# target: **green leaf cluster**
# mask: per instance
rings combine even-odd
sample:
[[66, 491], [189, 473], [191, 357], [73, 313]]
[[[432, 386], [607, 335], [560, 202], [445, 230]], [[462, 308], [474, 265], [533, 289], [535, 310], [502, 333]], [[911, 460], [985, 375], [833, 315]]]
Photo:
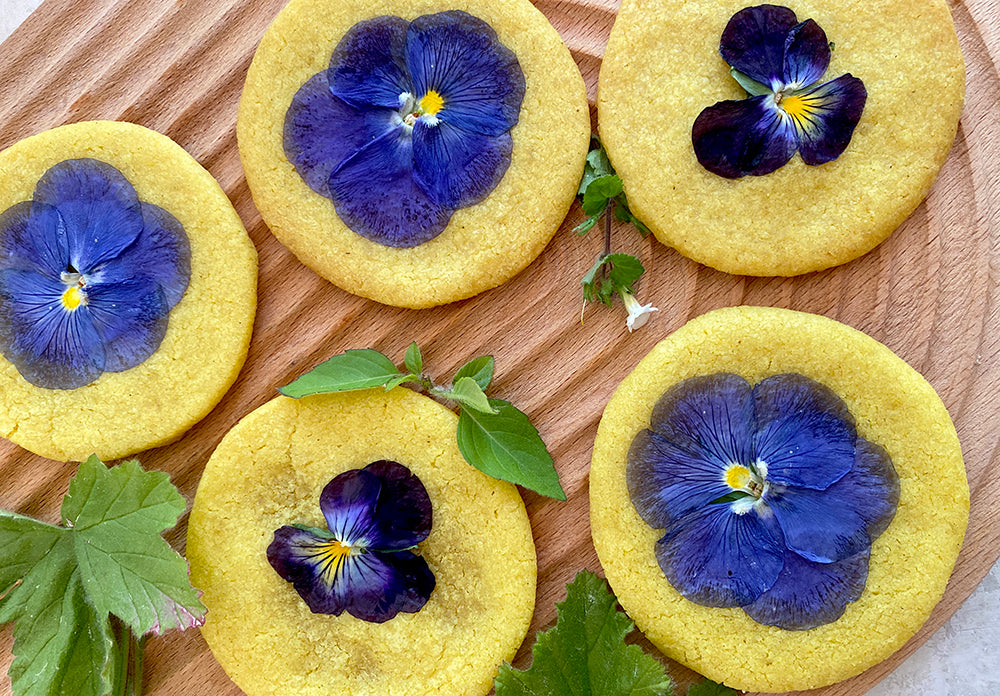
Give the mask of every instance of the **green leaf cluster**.
[[295, 398], [321, 393], [341, 392], [380, 387], [387, 390], [410, 382], [432, 396], [457, 404], [460, 411], [456, 437], [460, 451], [468, 463], [490, 476], [526, 487], [548, 497], [565, 500], [565, 494], [559, 482], [552, 458], [536, 429], [525, 414], [508, 402], [487, 397], [485, 392], [493, 378], [494, 360], [492, 356], [481, 356], [469, 361], [455, 373], [450, 387], [438, 387], [423, 372], [423, 356], [416, 343], [410, 343], [404, 358], [404, 369], [400, 370], [387, 356], [373, 349], [352, 349], [332, 357], [278, 390], [284, 395]]
[[687, 692], [687, 696], [738, 696], [739, 692], [731, 688], [715, 682], [706, 678], [702, 683], [691, 685]]
[[588, 153], [583, 177], [578, 191], [584, 212], [588, 217], [573, 230], [581, 235], [585, 234], [597, 224], [602, 214], [610, 208], [616, 220], [632, 224], [644, 237], [649, 234], [649, 229], [632, 214], [625, 195], [621, 178], [616, 174], [603, 147], [595, 136], [597, 147]]
[[533, 659], [531, 667], [521, 672], [504, 663], [495, 680], [495, 696], [670, 696], [673, 692], [673, 685], [662, 664], [635, 645], [627, 645], [623, 639], [635, 626], [616, 606], [616, 599], [608, 590], [605, 582], [592, 573], [582, 570], [567, 587], [567, 599], [557, 605], [557, 622], [553, 628], [539, 635], [532, 649]]
[[176, 524], [187, 505], [164, 472], [145, 472], [135, 460], [109, 469], [94, 455], [81, 465], [61, 506], [62, 527], [0, 510], [0, 623], [14, 621], [14, 658], [9, 671], [14, 696], [49, 696], [55, 694], [98, 696], [123, 693], [136, 637], [201, 624], [206, 610], [189, 582], [187, 561], [171, 549], [160, 533]]
[[644, 268], [639, 259], [632, 255], [617, 253], [602, 255], [588, 272], [581, 279], [585, 302], [592, 302], [599, 301], [610, 307], [615, 296], [625, 292], [634, 294], [634, 284], [644, 272]]

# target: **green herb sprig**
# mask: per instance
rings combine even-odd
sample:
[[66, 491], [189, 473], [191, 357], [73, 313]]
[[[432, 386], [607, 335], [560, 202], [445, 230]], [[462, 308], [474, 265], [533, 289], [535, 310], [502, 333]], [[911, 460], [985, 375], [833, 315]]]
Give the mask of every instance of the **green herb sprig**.
[[189, 581], [187, 563], [160, 535], [175, 524], [187, 505], [165, 472], [144, 471], [136, 460], [109, 469], [94, 455], [80, 465], [61, 506], [61, 527], [10, 512], [0, 511], [0, 623], [14, 621], [14, 659], [9, 670], [13, 696], [48, 696], [52, 694], [74, 694], [78, 696], [138, 696], [141, 692], [143, 644], [146, 636], [202, 624], [206, 610]]
[[703, 680], [705, 681], [690, 686], [687, 692], [687, 696], [738, 696], [739, 692], [731, 688], [708, 679]]
[[582, 208], [588, 217], [574, 229], [581, 236], [598, 224], [602, 214], [604, 219], [604, 251], [582, 279], [585, 310], [587, 302], [600, 302], [610, 307], [616, 295], [620, 296], [628, 312], [627, 325], [630, 332], [646, 323], [649, 313], [658, 310], [650, 305], [641, 305], [635, 298], [634, 285], [644, 273], [645, 269], [637, 257], [621, 253], [612, 253], [612, 218], [634, 225], [643, 237], [649, 235], [649, 229], [631, 213], [623, 188], [622, 180], [614, 171], [603, 147], [595, 136], [596, 147], [588, 155], [584, 173], [578, 193], [581, 197]]
[[593, 573], [581, 571], [567, 587], [567, 599], [557, 605], [557, 622], [553, 628], [539, 635], [532, 649], [533, 661], [527, 670], [517, 670], [506, 664], [502, 665], [495, 680], [495, 696], [578, 696], [585, 693], [594, 696], [670, 696], [673, 692], [673, 685], [662, 664], [637, 646], [625, 644], [624, 638], [634, 627], [632, 621], [616, 607], [617, 600], [608, 590], [605, 582]]
[[487, 397], [485, 392], [493, 378], [494, 360], [492, 356], [481, 356], [469, 361], [456, 372], [449, 387], [438, 386], [424, 373], [422, 353], [416, 343], [411, 343], [404, 356], [404, 370], [399, 369], [387, 356], [373, 349], [352, 349], [332, 357], [278, 390], [287, 397], [300, 398], [310, 395], [382, 387], [387, 391], [402, 384], [412, 384], [432, 397], [457, 405], [459, 409], [457, 432], [458, 447], [467, 462], [489, 476], [517, 484], [558, 500], [566, 500], [566, 495], [560, 484], [553, 460], [539, 434], [526, 415], [507, 401]]

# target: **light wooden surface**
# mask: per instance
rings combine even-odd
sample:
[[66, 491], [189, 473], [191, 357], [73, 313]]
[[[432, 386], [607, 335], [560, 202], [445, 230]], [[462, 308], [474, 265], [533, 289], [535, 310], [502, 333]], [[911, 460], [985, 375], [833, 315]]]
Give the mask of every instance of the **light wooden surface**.
[[[550, 624], [566, 584], [580, 568], [599, 569], [587, 522], [587, 475], [590, 451], [600, 414], [615, 385], [657, 341], [690, 318], [718, 307], [741, 304], [780, 306], [823, 314], [865, 331], [900, 354], [935, 386], [954, 418], [965, 453], [973, 497], [967, 541], [944, 599], [920, 633], [893, 658], [852, 680], [811, 693], [824, 696], [861, 695], [913, 651], [956, 610], [1000, 555], [1000, 506], [990, 485], [1000, 469], [998, 391], [1000, 387], [1000, 174], [1000, 30], [997, 0], [972, 0], [951, 6], [967, 63], [968, 99], [955, 147], [927, 200], [885, 244], [866, 256], [840, 268], [792, 279], [758, 279], [729, 276], [693, 263], [652, 240], [642, 241], [629, 229], [616, 229], [615, 249], [640, 255], [649, 272], [639, 289], [640, 298], [661, 308], [644, 329], [628, 335], [622, 310], [589, 309], [581, 325], [579, 279], [602, 249], [597, 232], [581, 239], [569, 232], [582, 218], [577, 205], [543, 256], [507, 285], [466, 301], [423, 312], [395, 309], [347, 295], [307, 270], [269, 234], [250, 198], [239, 163], [234, 128], [241, 83], [259, 38], [286, 0], [47, 0], [0, 48], [0, 147], [59, 124], [97, 118], [133, 121], [167, 134], [188, 150], [219, 180], [243, 219], [260, 254], [260, 305], [248, 362], [237, 383], [216, 409], [177, 443], [139, 455], [145, 466], [167, 470], [186, 497], [193, 497], [204, 463], [225, 432], [241, 417], [273, 396], [276, 388], [328, 356], [348, 348], [372, 346], [400, 361], [408, 341], [419, 341], [430, 373], [447, 376], [471, 356], [490, 352], [497, 357], [496, 395], [513, 401], [531, 416], [552, 450], [570, 500], [560, 503], [523, 493], [533, 525], [540, 567], [537, 606], [532, 629], [516, 663], [524, 666], [535, 631]], [[150, 641], [145, 682], [148, 695], [238, 695], [196, 631]], [[44, 460], [0, 440], [0, 507], [57, 521], [59, 503], [76, 466]], [[568, 43], [586, 79], [593, 104], [601, 55], [618, 5], [614, 0], [535, 0]], [[0, 669], [10, 663], [10, 627], [0, 632]], [[179, 549], [184, 545], [184, 522], [167, 537]], [[684, 685], [692, 674], [673, 663], [670, 672]]]

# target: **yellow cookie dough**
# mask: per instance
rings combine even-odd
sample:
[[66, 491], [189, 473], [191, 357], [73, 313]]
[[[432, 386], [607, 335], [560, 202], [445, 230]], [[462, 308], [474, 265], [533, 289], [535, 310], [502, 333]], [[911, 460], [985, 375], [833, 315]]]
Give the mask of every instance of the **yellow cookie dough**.
[[[851, 677], [893, 654], [920, 628], [942, 595], [960, 549], [968, 519], [969, 493], [959, 443], [951, 420], [936, 393], [923, 378], [882, 344], [851, 328], [824, 317], [780, 309], [741, 307], [712, 311], [690, 322], [656, 346], [618, 387], [604, 412], [595, 442], [590, 479], [591, 523], [594, 543], [606, 575], [621, 604], [643, 632], [662, 652], [713, 679], [739, 689], [774, 692], [820, 687]], [[840, 620], [810, 630], [788, 631], [755, 623], [740, 609], [707, 608], [686, 600], [667, 582], [654, 556], [654, 545], [663, 533], [644, 524], [629, 500], [625, 479], [626, 453], [636, 433], [649, 426], [652, 407], [668, 387], [689, 377], [723, 371], [739, 374], [753, 384], [773, 374], [796, 372], [826, 384], [845, 401], [857, 422], [858, 434], [887, 448], [900, 479], [901, 493], [896, 515], [887, 530], [873, 543], [867, 587], [859, 601], [849, 604]]]
[[[457, 416], [434, 401], [401, 387], [386, 393], [379, 390], [308, 397], [299, 401], [281, 396], [246, 416], [221, 442], [201, 478], [190, 519], [187, 548], [193, 584], [204, 591], [203, 601], [209, 610], [202, 634], [226, 672], [248, 696], [325, 696], [486, 695], [500, 662], [512, 659], [527, 631], [535, 599], [536, 557], [526, 509], [514, 486], [487, 477], [464, 462], [455, 440]], [[313, 614], [289, 583], [281, 579], [264, 556], [276, 528], [299, 522], [326, 528], [318, 503], [321, 490], [337, 474], [384, 458], [402, 463], [421, 479], [432, 503], [433, 528], [418, 548], [436, 577], [436, 586], [425, 606], [416, 614], [400, 614], [383, 624], [368, 623], [349, 616]]]
[[659, 240], [698, 262], [729, 273], [763, 276], [790, 276], [842, 264], [871, 250], [900, 225], [925, 197], [954, 140], [964, 97], [964, 65], [952, 19], [944, 0], [808, 0], [786, 3], [801, 21], [814, 18], [834, 45], [832, 60], [823, 82], [849, 72], [863, 80], [868, 92], [867, 103], [850, 145], [838, 160], [816, 167], [805, 165], [799, 156], [772, 174], [729, 180], [706, 171], [696, 160], [691, 139], [692, 125], [701, 111], [719, 101], [745, 97], [718, 51], [721, 34], [732, 15], [751, 4], [745, 0], [624, 0], [607, 47], [599, 79], [599, 129], [611, 161], [622, 178], [631, 208]]
[[[557, 230], [576, 195], [589, 143], [590, 125], [588, 103], [581, 74], [555, 29], [528, 0], [459, 0], [445, 3], [439, 0], [292, 0], [267, 31], [250, 67], [240, 105], [237, 130], [240, 152], [253, 198], [272, 233], [306, 265], [346, 291], [397, 307], [425, 308], [467, 298], [509, 280], [537, 257]], [[430, 241], [409, 249], [389, 248], [370, 241], [351, 231], [336, 214], [332, 202], [309, 188], [286, 159], [282, 145], [285, 114], [296, 92], [309, 78], [328, 67], [333, 48], [356, 22], [385, 14], [409, 19], [446, 10], [463, 10], [489, 23], [497, 32], [501, 42], [516, 53], [527, 83], [518, 123], [511, 132], [514, 143], [510, 166], [499, 185], [481, 203], [455, 211], [445, 231]]]
[[93, 158], [113, 165], [134, 185], [140, 200], [160, 206], [175, 216], [185, 228], [191, 248], [191, 278], [182, 300], [170, 311], [166, 335], [156, 352], [140, 365], [119, 373], [106, 372], [90, 385], [70, 390], [43, 389], [27, 382], [12, 364], [0, 356], [0, 435], [37, 454], [61, 461], [81, 461], [94, 452], [107, 461], [173, 441], [206, 415], [233, 384], [246, 358], [256, 307], [257, 254], [235, 210], [214, 178], [178, 145], [163, 135], [134, 124], [115, 122], [83, 122], [61, 127], [30, 137], [0, 152], [0, 211], [31, 198], [38, 180], [51, 166], [68, 159]]

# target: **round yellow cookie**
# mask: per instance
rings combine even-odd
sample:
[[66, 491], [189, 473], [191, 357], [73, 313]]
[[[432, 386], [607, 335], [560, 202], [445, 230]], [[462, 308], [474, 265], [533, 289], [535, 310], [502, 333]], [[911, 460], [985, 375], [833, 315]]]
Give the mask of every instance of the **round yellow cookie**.
[[[711, 678], [738, 689], [772, 692], [817, 688], [851, 677], [893, 654], [920, 628], [942, 595], [960, 549], [968, 519], [969, 492], [955, 428], [937, 394], [921, 376], [883, 345], [850, 327], [820, 316], [773, 308], [737, 307], [710, 312], [690, 322], [657, 345], [619, 386], [604, 412], [595, 442], [590, 479], [591, 524], [594, 543], [606, 575], [621, 604], [645, 635], [665, 654]], [[632, 506], [626, 486], [626, 453], [636, 433], [649, 426], [652, 407], [668, 387], [688, 377], [719, 372], [737, 373], [753, 384], [773, 374], [796, 372], [827, 385], [846, 402], [857, 423], [858, 434], [885, 447], [899, 476], [901, 491], [896, 514], [887, 530], [872, 545], [869, 577], [863, 594], [837, 621], [808, 630], [791, 631], [755, 623], [740, 609], [709, 608], [685, 600], [667, 581], [654, 556], [654, 545], [663, 533], [646, 525]]]
[[[527, 631], [535, 600], [536, 557], [527, 513], [515, 486], [489, 478], [465, 463], [456, 445], [457, 416], [432, 400], [404, 388], [293, 398], [279, 397], [248, 415], [220, 442], [201, 479], [190, 518], [187, 547], [193, 584], [204, 591], [203, 601], [209, 610], [202, 634], [226, 672], [248, 696], [396, 696], [429, 694], [486, 695], [501, 661], [512, 659]], [[401, 463], [420, 478], [431, 499], [433, 525], [429, 537], [417, 547], [437, 579], [427, 604], [415, 614], [401, 614], [382, 624], [367, 623], [345, 613], [340, 616], [313, 614], [293, 588], [269, 566], [265, 553], [276, 529], [295, 522], [325, 528], [319, 505], [320, 491], [335, 475], [385, 458]]]
[[57, 128], [28, 138], [0, 152], [0, 211], [31, 198], [39, 179], [51, 166], [68, 159], [93, 158], [116, 167], [134, 187], [140, 200], [164, 208], [182, 223], [190, 244], [191, 279], [182, 298], [170, 312], [166, 334], [156, 351], [141, 364], [119, 373], [106, 372], [87, 386], [66, 390], [42, 388], [27, 382], [10, 362], [0, 356], [0, 435], [39, 455], [62, 461], [82, 460], [94, 453], [107, 461], [173, 441], [206, 415], [233, 384], [246, 358], [256, 307], [257, 254], [235, 210], [215, 179], [178, 145], [163, 135], [134, 124], [115, 122], [83, 122]]
[[[507, 281], [537, 257], [558, 229], [576, 195], [589, 145], [590, 131], [589, 109], [582, 75], [554, 28], [528, 0], [457, 0], [443, 4], [442, 0], [292, 0], [267, 31], [250, 67], [240, 104], [237, 130], [240, 152], [252, 196], [271, 232], [307, 266], [346, 291], [397, 307], [426, 308], [466, 298]], [[496, 188], [480, 203], [455, 211], [443, 233], [427, 242], [408, 249], [385, 247], [351, 231], [337, 215], [332, 202], [309, 188], [285, 156], [283, 141], [284, 118], [295, 94], [304, 83], [329, 65], [331, 54], [345, 33], [357, 22], [386, 14], [409, 19], [446, 10], [463, 10], [487, 22], [516, 55], [525, 76], [526, 90], [517, 125], [512, 129], [513, 147], [509, 168]]]
[[701, 111], [719, 101], [746, 97], [719, 53], [720, 36], [733, 14], [754, 3], [736, 0], [677, 2], [670, 0], [623, 0], [601, 66], [598, 101], [599, 129], [611, 161], [622, 178], [631, 208], [659, 240], [698, 262], [729, 273], [762, 276], [791, 276], [842, 264], [871, 250], [897, 228], [925, 197], [954, 140], [964, 97], [964, 64], [949, 10], [943, 0], [808, 0], [785, 3], [801, 21], [814, 18], [834, 46], [824, 82], [849, 72], [863, 81], [869, 97], [848, 149], [836, 161], [808, 167], [796, 153], [787, 165], [770, 174], [731, 180], [710, 173], [697, 162], [692, 144], [692, 125]]

